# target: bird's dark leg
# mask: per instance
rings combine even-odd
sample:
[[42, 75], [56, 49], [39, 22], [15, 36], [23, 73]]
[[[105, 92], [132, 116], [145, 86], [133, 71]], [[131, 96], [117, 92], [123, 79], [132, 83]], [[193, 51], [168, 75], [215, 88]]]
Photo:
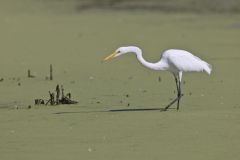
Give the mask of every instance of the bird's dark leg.
[[177, 110], [179, 110], [179, 108], [180, 100], [183, 95], [181, 92], [181, 82], [179, 79], [178, 84], [178, 92], [177, 99], [178, 97], [177, 102]]
[[179, 82], [177, 77], [175, 76], [174, 75], [176, 86], [177, 90], [177, 94], [179, 91]]
[[175, 80], [176, 84], [177, 92], [177, 97], [164, 108], [163, 111], [165, 111], [177, 101], [178, 101], [178, 109], [179, 107], [179, 101], [181, 97], [182, 96], [180, 90], [179, 92], [180, 88], [180, 84], [178, 78], [174, 75]]

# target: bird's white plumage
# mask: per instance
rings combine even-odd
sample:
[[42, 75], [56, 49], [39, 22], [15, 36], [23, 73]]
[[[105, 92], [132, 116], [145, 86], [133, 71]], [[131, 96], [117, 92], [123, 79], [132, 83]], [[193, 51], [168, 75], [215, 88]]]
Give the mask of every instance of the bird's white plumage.
[[130, 46], [126, 47], [122, 47], [118, 48], [115, 52], [116, 53], [112, 58], [128, 53], [135, 53], [139, 62], [143, 64], [146, 67], [155, 70], [167, 70], [171, 72], [176, 75], [180, 72], [199, 72], [204, 71], [210, 74], [212, 69], [211, 65], [206, 62], [202, 60], [198, 57], [185, 50], [174, 49], [170, 49], [165, 51], [161, 54], [161, 59], [156, 63], [152, 63], [148, 62], [143, 58], [141, 49], [135, 46]]
[[199, 72], [204, 71], [208, 73], [209, 75], [211, 72], [211, 65], [204, 61], [199, 58], [200, 57], [195, 56], [189, 52], [184, 50], [172, 49], [168, 50], [166, 50], [166, 51], [162, 53], [161, 60], [158, 62], [162, 63], [166, 63], [168, 66], [169, 67], [168, 70], [175, 73], [180, 72]]

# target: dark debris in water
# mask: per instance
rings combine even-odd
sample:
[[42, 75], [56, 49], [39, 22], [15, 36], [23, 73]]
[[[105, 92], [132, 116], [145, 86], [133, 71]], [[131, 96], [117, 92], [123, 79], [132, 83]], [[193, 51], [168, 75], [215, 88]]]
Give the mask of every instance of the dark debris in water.
[[50, 98], [49, 99], [45, 104], [44, 100], [40, 99], [35, 99], [35, 105], [48, 105], [48, 104], [52, 105], [69, 104], [77, 104], [78, 102], [79, 101], [72, 100], [72, 97], [70, 92], [65, 95], [63, 85], [61, 85], [61, 87], [58, 85], [57, 84], [55, 91], [56, 92], [50, 92], [49, 90], [49, 94]]

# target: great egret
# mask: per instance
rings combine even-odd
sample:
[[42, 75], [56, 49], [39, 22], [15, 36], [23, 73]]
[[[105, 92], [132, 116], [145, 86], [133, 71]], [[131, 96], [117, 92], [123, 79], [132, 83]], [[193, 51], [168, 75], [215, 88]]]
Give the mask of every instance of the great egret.
[[119, 48], [110, 55], [105, 58], [104, 61], [109, 60], [124, 54], [128, 53], [132, 53], [136, 54], [136, 56], [139, 62], [146, 67], [151, 69], [154, 70], [166, 70], [172, 73], [175, 79], [177, 91], [177, 95], [176, 99], [175, 99], [164, 108], [164, 110], [167, 110], [170, 106], [176, 102], [177, 102], [177, 109], [178, 111], [179, 107], [180, 100], [183, 95], [181, 91], [181, 87], [182, 73], [185, 72], [191, 72], [195, 71], [197, 72], [204, 71], [210, 75], [212, 69], [211, 65], [190, 53], [190, 52], [184, 50], [174, 49], [170, 49], [163, 52], [159, 61], [155, 63], [152, 63], [148, 62], [143, 58], [141, 49], [135, 46], [130, 46], [126, 47], [121, 47]]

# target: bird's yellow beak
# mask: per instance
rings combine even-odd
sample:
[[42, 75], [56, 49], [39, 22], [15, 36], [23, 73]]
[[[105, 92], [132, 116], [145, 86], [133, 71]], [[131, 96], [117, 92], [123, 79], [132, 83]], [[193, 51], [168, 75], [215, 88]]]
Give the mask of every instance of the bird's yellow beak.
[[105, 58], [104, 57], [104, 61], [110, 60], [114, 58], [116, 56], [117, 52], [115, 50], [113, 53]]

